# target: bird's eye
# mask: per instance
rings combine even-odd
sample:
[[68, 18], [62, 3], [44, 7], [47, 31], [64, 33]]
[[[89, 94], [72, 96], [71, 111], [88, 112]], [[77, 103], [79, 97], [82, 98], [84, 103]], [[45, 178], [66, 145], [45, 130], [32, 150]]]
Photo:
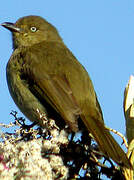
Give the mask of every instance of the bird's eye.
[[36, 27], [32, 27], [29, 29], [33, 32], [36, 32], [37, 30], [37, 28]]

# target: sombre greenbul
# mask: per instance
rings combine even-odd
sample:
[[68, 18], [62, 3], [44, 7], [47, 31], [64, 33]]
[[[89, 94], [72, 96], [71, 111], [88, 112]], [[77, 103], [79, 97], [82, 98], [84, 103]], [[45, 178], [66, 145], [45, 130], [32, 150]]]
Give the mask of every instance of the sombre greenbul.
[[13, 48], [14, 50], [8, 62], [6, 70], [7, 72], [7, 81], [10, 93], [16, 104], [25, 115], [32, 121], [37, 122], [42, 126], [42, 123], [36, 111], [38, 108], [42, 113], [47, 112], [49, 117], [55, 112], [61, 117], [73, 132], [79, 131], [78, 118], [83, 121], [87, 129], [94, 137], [99, 146], [100, 150], [107, 156], [113, 159], [117, 163], [130, 168], [130, 163], [125, 153], [114, 139], [110, 133], [105, 127], [101, 110], [92, 82], [86, 70], [79, 62], [66, 46], [62, 40], [56, 28], [41, 17], [37, 16], [28, 16], [20, 18], [16, 23], [5, 22], [1, 25], [12, 32], [13, 40]]

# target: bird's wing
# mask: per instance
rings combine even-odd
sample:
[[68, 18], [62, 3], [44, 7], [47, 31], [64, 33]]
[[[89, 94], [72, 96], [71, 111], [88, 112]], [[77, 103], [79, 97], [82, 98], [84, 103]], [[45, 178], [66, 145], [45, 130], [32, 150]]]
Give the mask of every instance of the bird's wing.
[[[64, 57], [61, 53], [58, 58], [58, 55], [52, 54], [52, 51], [50, 54], [44, 50], [43, 52], [30, 49], [32, 50], [31, 51], [27, 52], [25, 64], [23, 67], [23, 72], [28, 75], [27, 76], [32, 83], [31, 82], [32, 88], [39, 92], [41, 96], [58, 112], [70, 127], [73, 131], [78, 131], [78, 125], [77, 120], [80, 114], [81, 114], [81, 110], [72, 91], [72, 89], [69, 81], [66, 76], [66, 73], [62, 70], [60, 69], [64, 68], [66, 69], [68, 65], [64, 64], [64, 59], [63, 62]], [[59, 63], [60, 58], [61, 60]], [[43, 56], [41, 55], [44, 54]]]
[[[66, 120], [66, 123], [70, 126], [72, 130], [77, 131], [78, 131], [77, 117], [78, 118], [80, 114], [80, 108], [79, 108], [75, 99], [73, 95], [67, 80], [66, 77], [62, 77], [55, 75], [47, 79], [39, 80], [38, 82], [38, 86], [42, 89], [45, 95], [46, 96], [47, 96], [48, 101], [57, 112], [61, 114], [62, 118]], [[46, 98], [45, 96], [44, 98]]]

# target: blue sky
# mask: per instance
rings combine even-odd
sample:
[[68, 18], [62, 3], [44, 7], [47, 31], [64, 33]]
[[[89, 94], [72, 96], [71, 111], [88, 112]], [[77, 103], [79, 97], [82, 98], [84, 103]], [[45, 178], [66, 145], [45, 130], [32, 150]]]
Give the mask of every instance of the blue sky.
[[[49, 0], [42, 1], [24, 0], [14, 0], [10, 1], [6, 0], [1, 2], [0, 11], [0, 23], [7, 21], [14, 22], [20, 17], [28, 15], [38, 15], [43, 17], [57, 28], [65, 43], [77, 58], [86, 68], [93, 82], [104, 116], [105, 124], [110, 127], [116, 129], [125, 135], [125, 121], [122, 109], [124, 89], [128, 80], [130, 75], [134, 73], [134, 1], [130, 0], [113, 0], [109, 1], [103, 0], [93, 0], [95, 1], [86, 0], [82, 1], [78, 0], [70, 0], [66, 1], [60, 0], [55, 1]], [[5, 70], [7, 62], [12, 52], [11, 33], [1, 27], [0, 30], [1, 47], [0, 58], [0, 104], [1, 114], [0, 123], [9, 123], [13, 117], [9, 115], [12, 109], [20, 112], [14, 103], [9, 94], [6, 82], [6, 72]], [[116, 135], [116, 139], [121, 143], [121, 141]]]

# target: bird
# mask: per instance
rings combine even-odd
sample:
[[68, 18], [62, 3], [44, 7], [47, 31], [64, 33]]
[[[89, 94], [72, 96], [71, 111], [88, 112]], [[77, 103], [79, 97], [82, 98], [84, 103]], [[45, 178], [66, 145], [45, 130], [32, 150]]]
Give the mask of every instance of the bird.
[[78, 119], [83, 122], [88, 131], [91, 133], [98, 144], [99, 148], [104, 155], [110, 158], [115, 162], [130, 169], [131, 165], [125, 153], [113, 137], [105, 126], [101, 109], [91, 80], [88, 73], [80, 62], [76, 58], [73, 54], [67, 47], [60, 36], [59, 33], [55, 27], [42, 17], [33, 15], [29, 15], [18, 19], [15, 23], [7, 22], [2, 23], [1, 25], [12, 33], [13, 47], [13, 52], [7, 64], [6, 71], [7, 82], [10, 93], [15, 103], [26, 117], [30, 120], [43, 126], [43, 123], [37, 113], [37, 109], [43, 113], [47, 113], [50, 117], [55, 112], [68, 125], [72, 132], [78, 132], [79, 130]]

